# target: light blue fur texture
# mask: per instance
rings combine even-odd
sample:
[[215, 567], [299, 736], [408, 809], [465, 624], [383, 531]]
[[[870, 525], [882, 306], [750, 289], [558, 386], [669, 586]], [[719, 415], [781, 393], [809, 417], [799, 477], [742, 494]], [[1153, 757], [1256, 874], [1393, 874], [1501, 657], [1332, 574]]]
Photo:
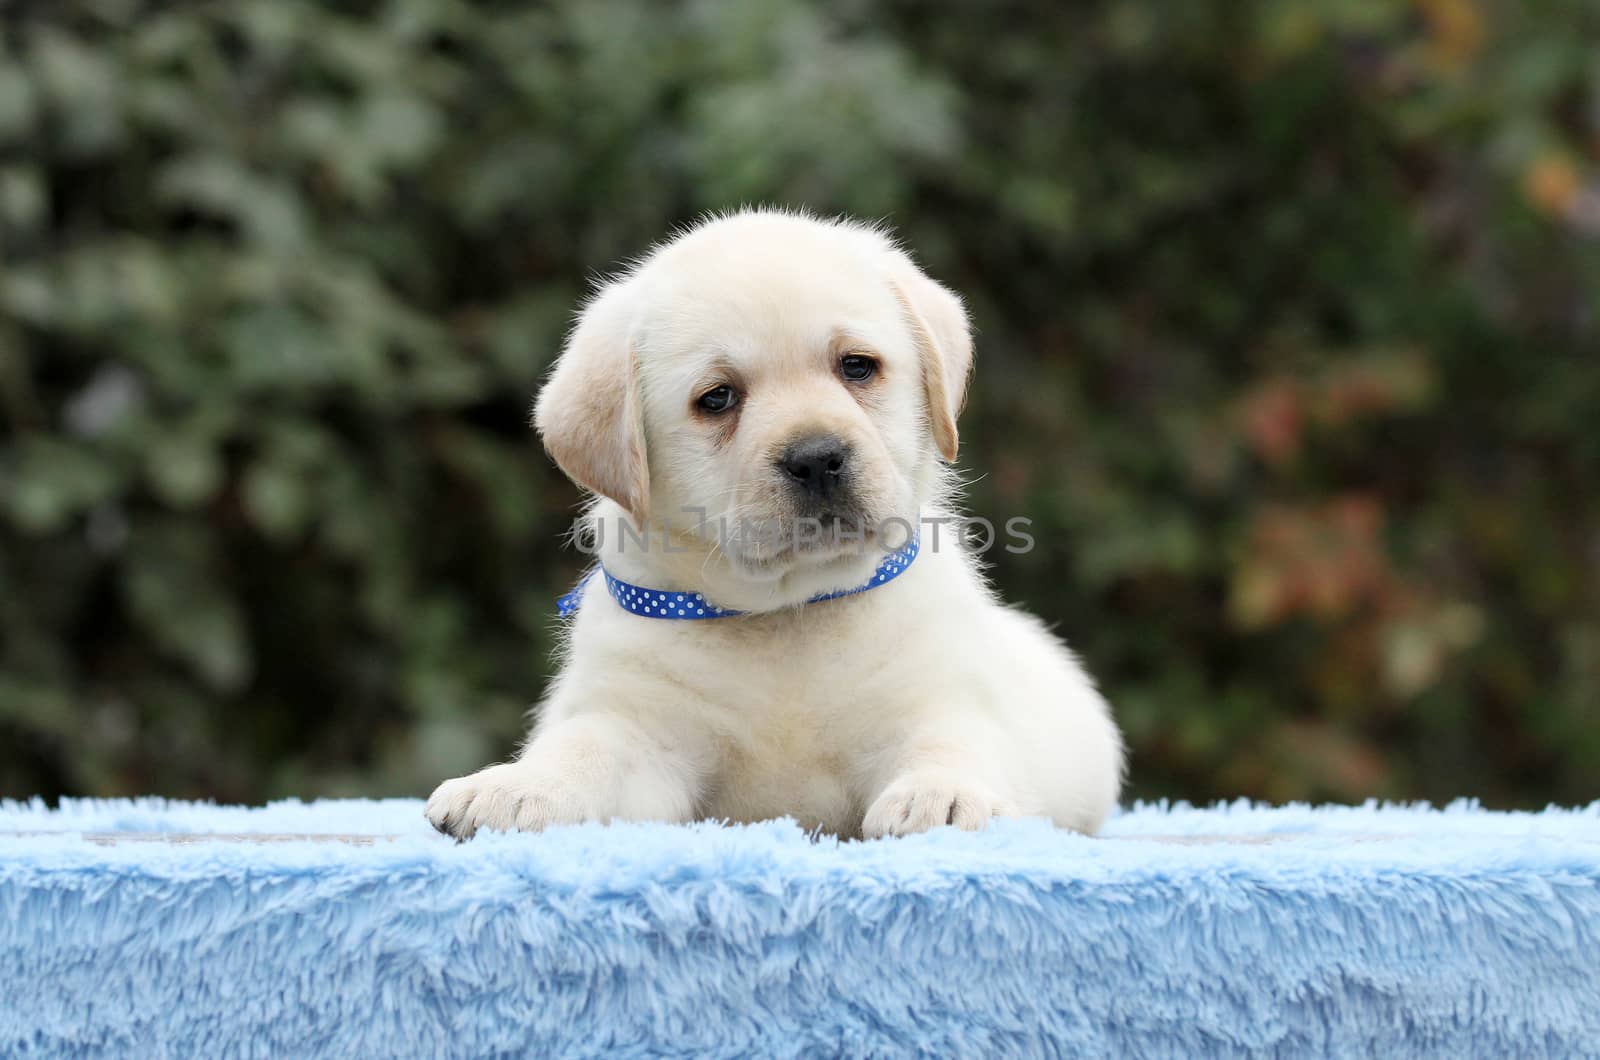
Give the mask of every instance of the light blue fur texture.
[[[1077, 1056], [1600, 1057], [1600, 805], [1532, 814], [1491, 813], [1474, 807], [1140, 807], [1115, 817], [1102, 838], [1082, 838], [1030, 820], [867, 843], [809, 838], [788, 821], [745, 826], [594, 825], [534, 835], [487, 835], [460, 846], [427, 830], [417, 801], [285, 803], [250, 809], [148, 801], [0, 806], [0, 1056], [218, 1057], [565, 1056]], [[392, 834], [369, 845], [299, 839], [244, 842], [236, 834]], [[94, 840], [121, 831], [229, 834], [193, 843]]]

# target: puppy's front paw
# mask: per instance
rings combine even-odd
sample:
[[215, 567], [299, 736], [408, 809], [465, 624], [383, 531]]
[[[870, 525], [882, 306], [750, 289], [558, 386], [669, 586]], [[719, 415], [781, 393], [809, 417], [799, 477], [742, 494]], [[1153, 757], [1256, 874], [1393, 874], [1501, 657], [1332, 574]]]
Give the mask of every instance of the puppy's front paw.
[[992, 816], [1017, 816], [1016, 808], [983, 785], [957, 772], [944, 770], [920, 770], [902, 776], [890, 784], [868, 809], [861, 829], [865, 838], [910, 834], [945, 825], [971, 831], [983, 829]]
[[425, 815], [435, 828], [458, 839], [468, 839], [480, 829], [502, 831], [539, 831], [554, 825], [579, 823], [591, 817], [577, 800], [524, 763], [514, 762], [490, 767], [469, 776], [446, 781], [435, 790], [425, 808]]

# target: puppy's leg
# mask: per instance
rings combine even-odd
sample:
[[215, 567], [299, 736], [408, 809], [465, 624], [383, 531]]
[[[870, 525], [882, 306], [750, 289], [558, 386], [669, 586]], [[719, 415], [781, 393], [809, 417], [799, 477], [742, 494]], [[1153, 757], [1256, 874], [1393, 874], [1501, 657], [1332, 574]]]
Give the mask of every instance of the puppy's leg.
[[995, 758], [989, 749], [998, 734], [984, 731], [982, 724], [960, 724], [930, 726], [912, 737], [900, 752], [889, 755], [878, 775], [887, 779], [869, 802], [861, 830], [865, 838], [911, 834], [947, 824], [972, 831], [983, 828], [992, 817], [1019, 816], [1020, 810], [990, 762]]
[[682, 746], [671, 746], [629, 718], [605, 713], [583, 713], [542, 726], [517, 760], [443, 783], [430, 798], [424, 813], [437, 829], [464, 840], [480, 829], [538, 831], [554, 825], [619, 819], [682, 822], [693, 819], [699, 772]]

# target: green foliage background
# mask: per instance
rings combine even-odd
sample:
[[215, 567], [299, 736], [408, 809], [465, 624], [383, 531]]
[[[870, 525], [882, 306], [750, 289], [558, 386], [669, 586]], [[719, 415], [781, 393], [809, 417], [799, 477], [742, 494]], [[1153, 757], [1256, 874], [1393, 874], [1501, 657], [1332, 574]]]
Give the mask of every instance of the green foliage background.
[[1600, 12], [1590, 0], [1215, 0], [981, 4], [699, 0], [685, 3], [228, 0], [11, 2], [0, 17], [0, 795], [156, 793], [249, 801], [290, 794], [407, 793], [509, 753], [550, 669], [553, 601], [582, 567], [558, 542], [578, 500], [526, 429], [527, 402], [590, 278], [704, 210], [769, 201], [890, 219], [936, 275], [968, 296], [979, 330], [979, 372], [963, 428], [975, 512], [1032, 515], [1040, 549], [992, 558], [1003, 591], [1058, 624], [1108, 689], [1134, 748], [1132, 793], [1199, 798], [1481, 797], [1496, 805], [1590, 800], [1600, 793]]

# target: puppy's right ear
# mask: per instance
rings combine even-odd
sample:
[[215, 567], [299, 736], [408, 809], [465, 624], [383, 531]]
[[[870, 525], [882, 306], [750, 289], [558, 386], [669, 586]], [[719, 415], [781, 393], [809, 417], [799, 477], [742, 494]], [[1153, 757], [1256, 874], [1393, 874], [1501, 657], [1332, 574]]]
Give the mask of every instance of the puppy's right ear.
[[623, 506], [638, 525], [643, 526], [648, 516], [649, 481], [636, 362], [631, 343], [634, 292], [630, 281], [625, 280], [607, 285], [584, 309], [535, 405], [534, 422], [549, 455], [576, 483]]
[[897, 249], [890, 251], [891, 285], [918, 340], [931, 434], [944, 461], [954, 463], [959, 447], [957, 419], [965, 401], [974, 356], [973, 341], [965, 307], [958, 296], [925, 274], [905, 253]]

